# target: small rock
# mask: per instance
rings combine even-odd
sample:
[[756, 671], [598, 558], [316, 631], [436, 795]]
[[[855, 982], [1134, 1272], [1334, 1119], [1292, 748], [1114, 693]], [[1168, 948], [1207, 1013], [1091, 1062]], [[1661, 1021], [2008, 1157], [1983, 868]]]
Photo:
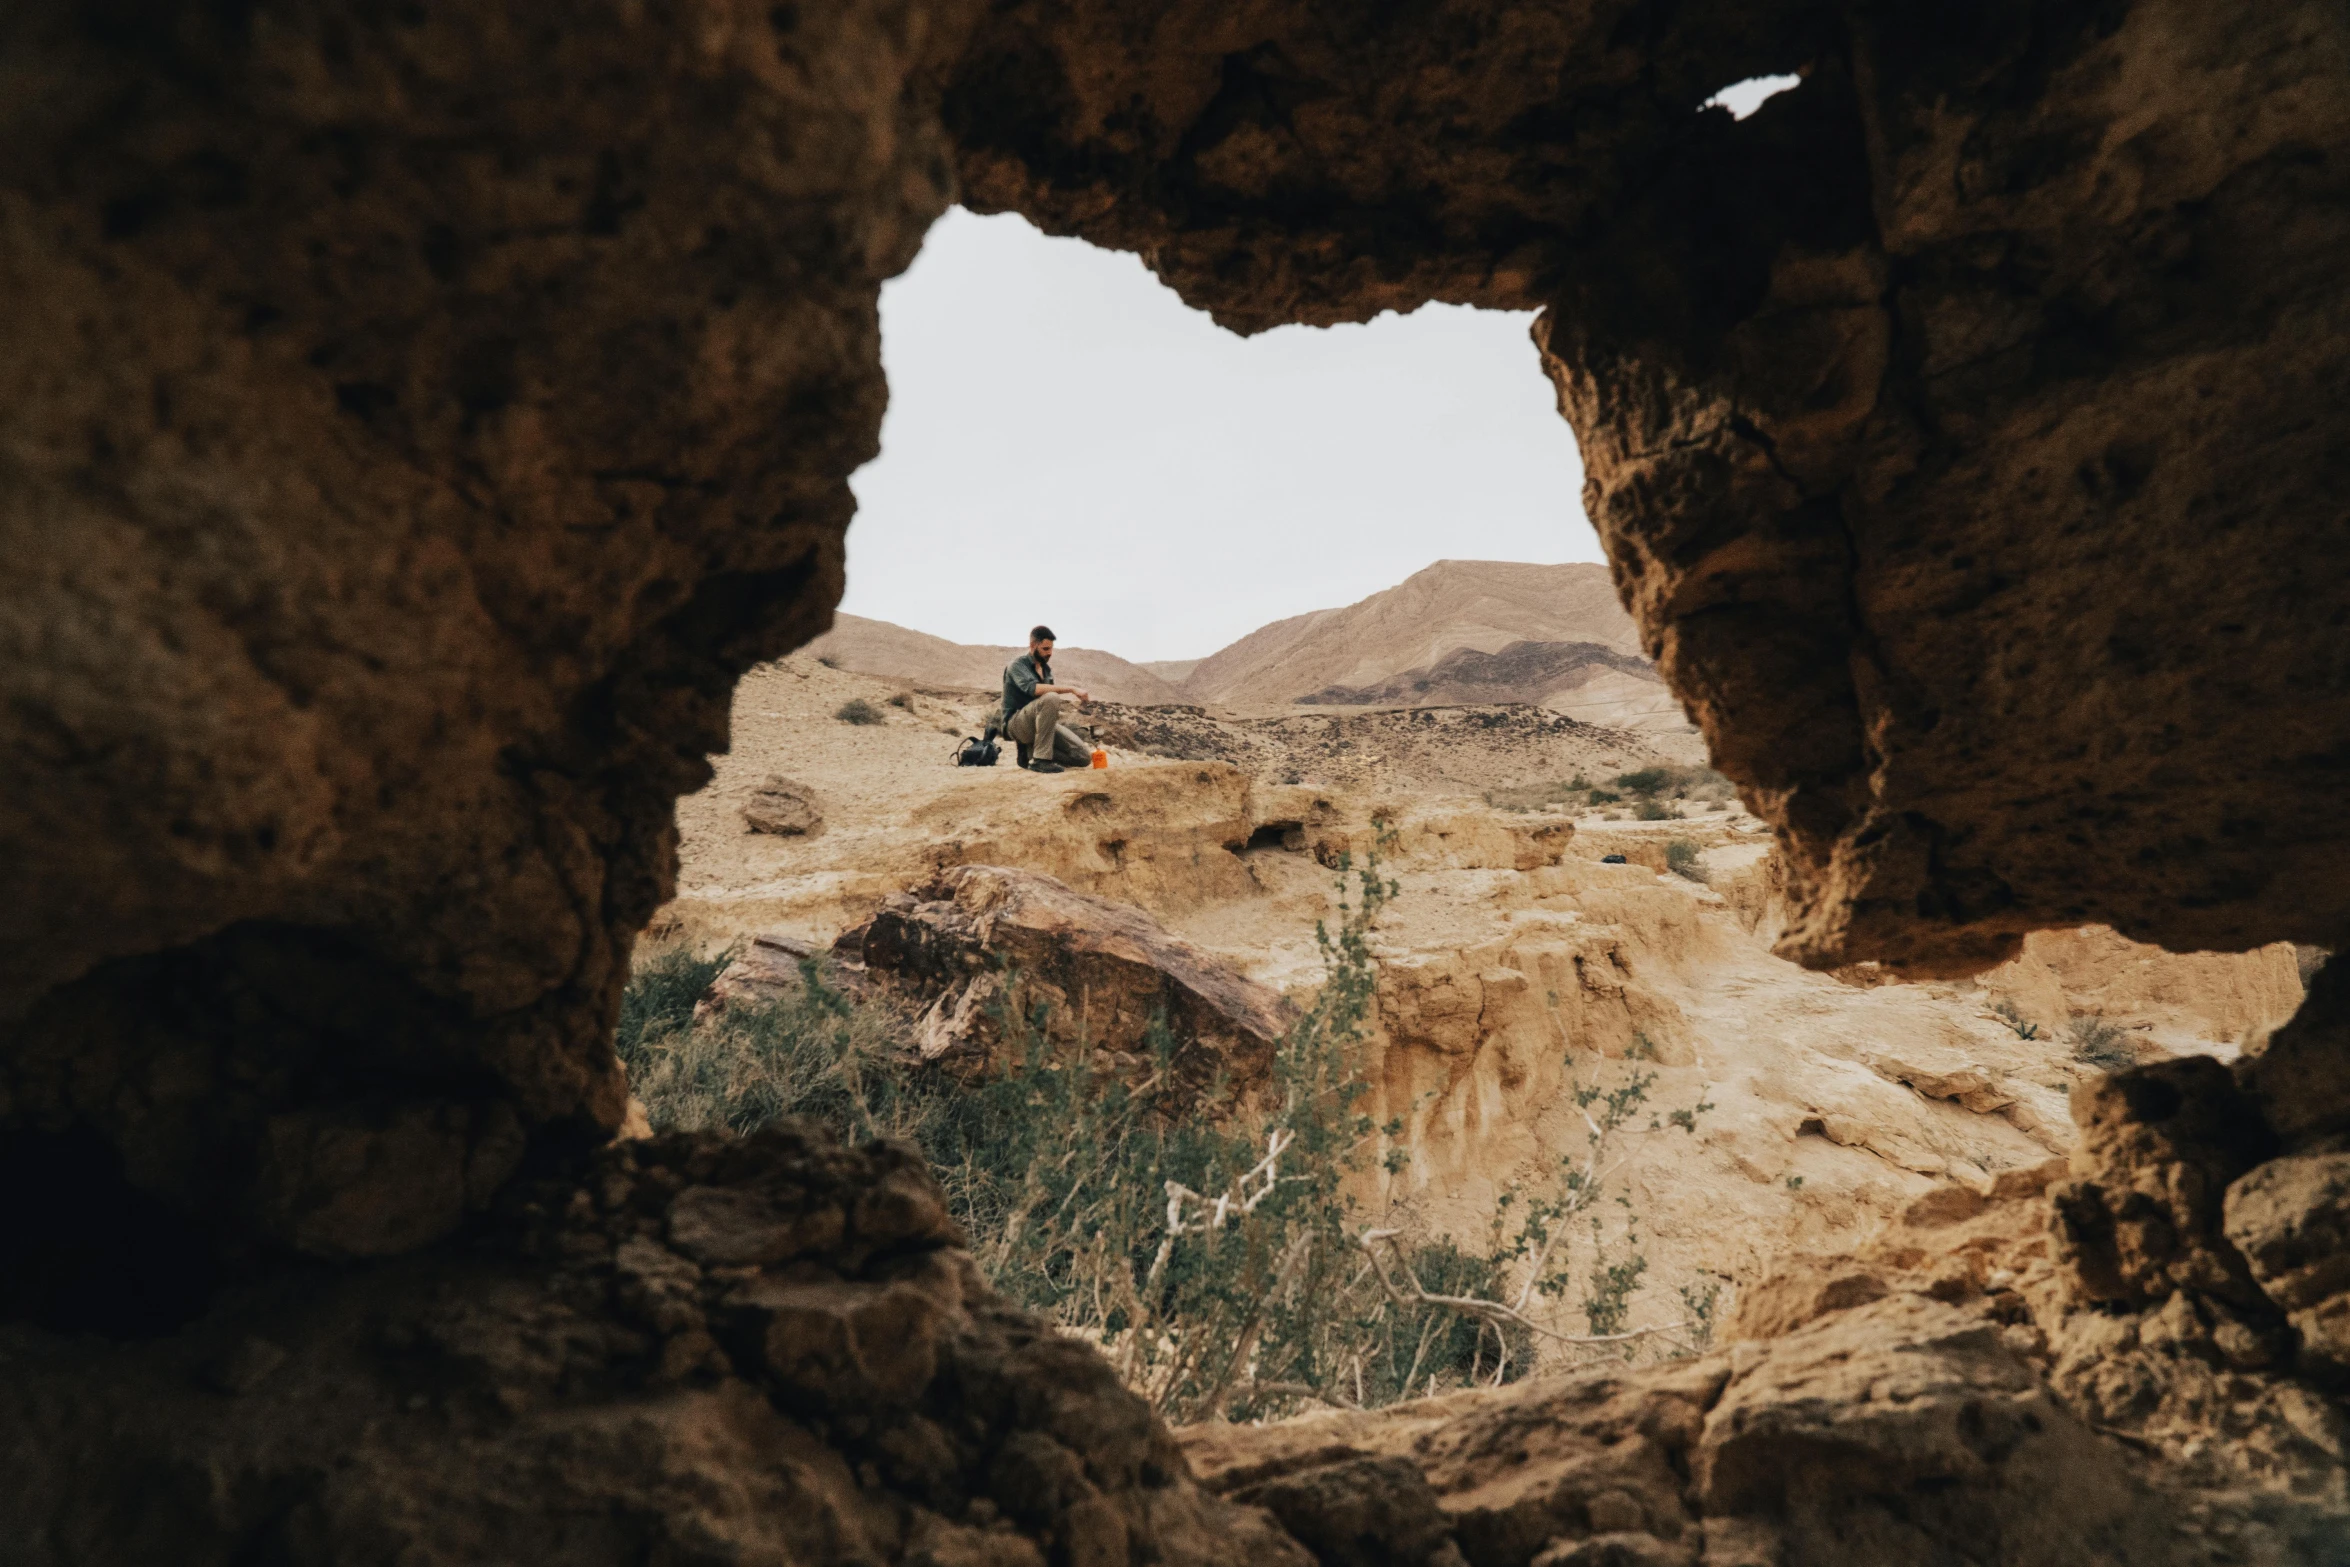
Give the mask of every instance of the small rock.
[[741, 813], [750, 831], [780, 835], [807, 835], [822, 826], [823, 817], [816, 795], [807, 786], [781, 775], [771, 775], [753, 791], [741, 808]]

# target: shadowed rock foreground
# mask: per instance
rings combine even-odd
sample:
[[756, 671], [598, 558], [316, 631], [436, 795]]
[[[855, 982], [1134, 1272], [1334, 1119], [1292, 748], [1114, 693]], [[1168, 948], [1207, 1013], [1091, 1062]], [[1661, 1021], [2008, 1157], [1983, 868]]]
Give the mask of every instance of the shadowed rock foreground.
[[[953, 196], [1139, 253], [1183, 296], [1240, 330], [1355, 319], [1433, 299], [1542, 310], [1536, 344], [1587, 458], [1587, 502], [1645, 646], [1780, 844], [1789, 956], [1932, 976], [1984, 968], [2031, 930], [2096, 922], [2178, 949], [2350, 940], [2343, 494], [2350, 489], [2350, 21], [2338, 5], [2030, 4], [1956, 15], [1831, 5], [1350, 8], [1283, 3], [525, 6], [33, 4], [0, 16], [0, 280], [0, 686], [0, 1152], [19, 1198], [0, 1230], [0, 1511], [12, 1561], [1269, 1561], [1351, 1550], [1265, 1475], [1262, 1513], [1209, 1499], [1091, 1353], [994, 1306], [890, 1156], [774, 1142], [610, 1146], [626, 1097], [609, 1041], [632, 943], [675, 879], [674, 798], [706, 780], [738, 676], [822, 631], [839, 596], [849, 473], [874, 453], [883, 402], [875, 298]], [[2062, 1351], [2040, 1363], [1934, 1281], [1626, 1388], [1665, 1457], [1545, 1535], [1455, 1536], [1472, 1561], [1794, 1561], [2162, 1559], [2143, 1531], [2187, 1511], [2174, 1551], [2300, 1561], [2340, 1539], [2349, 1063], [2339, 977], [2259, 1056], [2127, 1075], [2086, 1099], [2073, 1176], [1999, 1222], [2052, 1248], [2029, 1322]], [[1805, 79], [1745, 122], [1697, 107], [1723, 84], [1777, 70]], [[1849, 1367], [1883, 1357], [1921, 1390], [1880, 1421], [1827, 1344]], [[1457, 1441], [1517, 1417], [1463, 1409]]]

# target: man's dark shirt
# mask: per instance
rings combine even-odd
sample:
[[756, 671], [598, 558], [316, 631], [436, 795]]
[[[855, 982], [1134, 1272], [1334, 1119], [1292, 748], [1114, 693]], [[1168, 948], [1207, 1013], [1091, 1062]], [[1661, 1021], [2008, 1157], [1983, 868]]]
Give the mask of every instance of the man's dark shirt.
[[1000, 720], [1006, 722], [1024, 706], [1035, 699], [1039, 684], [1055, 684], [1049, 661], [1031, 651], [1014, 659], [1004, 669]]

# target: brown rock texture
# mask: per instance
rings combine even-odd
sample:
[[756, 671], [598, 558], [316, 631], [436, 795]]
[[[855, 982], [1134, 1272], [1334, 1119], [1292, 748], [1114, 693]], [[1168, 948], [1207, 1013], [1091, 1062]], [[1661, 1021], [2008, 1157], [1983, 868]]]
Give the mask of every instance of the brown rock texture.
[[866, 976], [925, 1006], [918, 1039], [924, 1056], [979, 1070], [1001, 1067], [1007, 1020], [1048, 1014], [1044, 1039], [1055, 1047], [1084, 1047], [1147, 1064], [1153, 1024], [1165, 1024], [1175, 1072], [1196, 1092], [1218, 1082], [1243, 1093], [1263, 1080], [1297, 1010], [1276, 991], [1244, 978], [1219, 959], [1176, 936], [1136, 906], [1089, 895], [1034, 871], [968, 864], [947, 872], [930, 888], [892, 898], [870, 921], [844, 935], [839, 946], [863, 964]]
[[1178, 1434], [1208, 1488], [1264, 1500], [1287, 1521], [1279, 1486], [1296, 1491], [1359, 1464], [1403, 1461], [1421, 1473], [1467, 1567], [1696, 1567], [1909, 1562], [2162, 1563], [2195, 1559], [2177, 1542], [2179, 1508], [2136, 1476], [2123, 1448], [2099, 1442], [1981, 1316], [1919, 1295], [1900, 1295], [1823, 1318], [1775, 1340], [1673, 1366], [1537, 1380], [1502, 1390], [1459, 1393], [1379, 1413], [1342, 1415], [1257, 1428], [1191, 1427]]
[[[2177, 949], [2340, 939], [2350, 859], [2330, 805], [2350, 709], [2338, 624], [2350, 285], [2337, 261], [2350, 242], [2350, 25], [2337, 6], [2279, 3], [2226, 14], [2167, 0], [2093, 10], [2040, 5], [1955, 16], [1881, 9], [1571, 7], [1354, 11], [1195, 1], [1114, 10], [1012, 3], [991, 14], [946, 101], [970, 201], [1139, 253], [1170, 285], [1235, 329], [1359, 319], [1433, 298], [1544, 311], [1535, 333], [1587, 460], [1587, 503], [1644, 640], [1726, 769], [1784, 835], [1793, 913], [1783, 950], [1820, 966], [1876, 959], [1925, 973], [1986, 967], [2035, 927], [2098, 921]], [[1743, 122], [1698, 105], [1723, 84], [1779, 70], [1805, 79]]]
[[[11, 87], [0, 118], [0, 407], [0, 550], [11, 564], [0, 612], [0, 1030], [0, 1121], [86, 1128], [121, 1149], [136, 1183], [231, 1229], [254, 1204], [255, 1149], [283, 1145], [273, 1118], [329, 1103], [342, 1118], [379, 1121], [409, 1100], [505, 1105], [527, 1125], [617, 1126], [625, 1094], [607, 1041], [632, 937], [671, 889], [674, 796], [705, 779], [739, 672], [820, 632], [839, 593], [849, 472], [874, 454], [883, 400], [874, 299], [951, 196], [951, 165], [930, 106], [967, 14], [953, 5], [789, 8], [699, 0], [680, 9], [271, 5], [249, 8], [12, 6], [0, 29]], [[438, 1146], [436, 1188], [463, 1184], [466, 1137], [399, 1134], [402, 1161]]]
[[856, 1151], [784, 1128], [743, 1140], [682, 1135], [610, 1145], [579, 1180], [519, 1182], [490, 1229], [493, 1243], [315, 1279], [289, 1274], [248, 1289], [201, 1327], [135, 1351], [0, 1326], [0, 1558], [12, 1563], [334, 1564], [379, 1561], [458, 1567], [494, 1562], [840, 1563], [1020, 1567], [1133, 1560], [1173, 1567], [1309, 1567], [1310, 1559], [1262, 1513], [1201, 1494], [1168, 1432], [1091, 1351], [1004, 1304], [984, 1285], [917, 1156], [888, 1146]]
[[771, 775], [755, 789], [741, 807], [742, 818], [749, 830], [784, 836], [802, 836], [816, 831], [823, 823], [822, 809], [815, 793], [806, 785], [780, 775]]

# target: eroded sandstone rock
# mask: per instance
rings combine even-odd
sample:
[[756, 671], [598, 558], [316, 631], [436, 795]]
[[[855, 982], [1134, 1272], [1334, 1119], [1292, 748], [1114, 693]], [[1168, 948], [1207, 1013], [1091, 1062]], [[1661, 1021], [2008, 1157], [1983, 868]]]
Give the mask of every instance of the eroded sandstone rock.
[[1208, 1487], [1251, 1497], [1377, 1460], [1408, 1459], [1435, 1492], [1468, 1567], [1739, 1564], [2005, 1561], [2056, 1563], [2189, 1561], [2176, 1540], [2179, 1505], [2144, 1486], [2126, 1449], [2101, 1441], [2053, 1397], [2037, 1373], [1981, 1314], [1913, 1294], [1858, 1305], [1772, 1340], [1677, 1365], [1594, 1373], [1253, 1430], [1195, 1426], [1179, 1434]]
[[12, 1563], [414, 1562], [746, 1561], [985, 1567], [1135, 1561], [1186, 1567], [1308, 1567], [1310, 1560], [1263, 1512], [1201, 1494], [1169, 1434], [1093, 1352], [1001, 1302], [978, 1277], [932, 1181], [911, 1152], [883, 1146], [854, 1151], [788, 1127], [745, 1139], [675, 1135], [608, 1147], [581, 1179], [539, 1180], [510, 1195], [488, 1248], [412, 1256], [369, 1271], [279, 1277], [245, 1288], [211, 1320], [127, 1354], [106, 1344], [0, 1327], [0, 1556]]
[[776, 774], [764, 781], [742, 805], [741, 814], [749, 830], [785, 836], [806, 835], [816, 830], [823, 822], [822, 809], [813, 791], [805, 785]]
[[1081, 1046], [1146, 1062], [1153, 1023], [1166, 1024], [1178, 1073], [1195, 1091], [1221, 1080], [1231, 1091], [1246, 1092], [1266, 1078], [1273, 1052], [1297, 1015], [1293, 1004], [1168, 931], [1142, 909], [1077, 892], [1047, 875], [969, 864], [950, 871], [928, 890], [892, 899], [871, 921], [841, 939], [869, 974], [927, 1003], [917, 1033], [923, 1056], [976, 1070], [996, 1066], [1007, 1023], [1045, 1011], [1045, 1038], [1056, 1046]]

